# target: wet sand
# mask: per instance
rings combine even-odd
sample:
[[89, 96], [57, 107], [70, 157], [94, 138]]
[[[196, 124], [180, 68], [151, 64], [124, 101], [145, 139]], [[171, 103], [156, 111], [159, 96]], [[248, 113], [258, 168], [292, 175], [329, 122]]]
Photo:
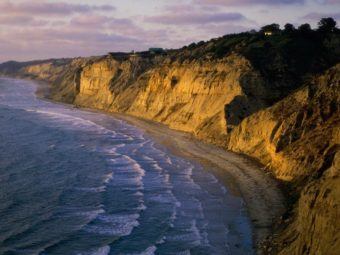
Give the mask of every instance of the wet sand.
[[227, 151], [216, 146], [202, 142], [194, 138], [190, 134], [169, 129], [165, 125], [155, 122], [121, 114], [113, 114], [114, 117], [125, 121], [143, 130], [155, 140], [169, 149], [171, 153], [191, 160], [195, 160], [202, 164], [204, 168], [217, 176], [226, 186], [231, 191], [236, 195], [240, 195], [244, 199], [248, 214], [252, 222], [254, 241], [255, 244], [262, 240], [272, 232], [273, 221], [279, 217], [285, 210], [283, 195], [276, 181], [264, 171], [260, 164], [242, 155]]

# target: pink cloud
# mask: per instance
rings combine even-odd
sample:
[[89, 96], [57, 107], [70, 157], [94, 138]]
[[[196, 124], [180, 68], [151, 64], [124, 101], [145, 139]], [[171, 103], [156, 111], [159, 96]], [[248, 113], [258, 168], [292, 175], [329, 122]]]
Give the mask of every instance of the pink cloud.
[[310, 13], [304, 16], [303, 19], [316, 20], [320, 20], [321, 18], [330, 17], [334, 18], [336, 20], [340, 20], [340, 12], [334, 13], [325, 13], [314, 12]]
[[109, 21], [112, 19], [110, 18], [105, 16], [99, 15], [80, 15], [71, 19], [70, 24], [70, 25], [77, 26], [84, 26], [85, 28], [94, 27], [100, 27], [100, 28]]
[[41, 20], [37, 20], [31, 16], [23, 15], [17, 15], [19, 16], [13, 15], [6, 15], [4, 16], [0, 16], [0, 23], [3, 27], [4, 25], [9, 26], [24, 26], [22, 25], [29, 26], [43, 26], [47, 23]]
[[182, 25], [192, 25], [199, 24], [216, 23], [220, 23], [234, 21], [241, 21], [246, 19], [242, 14], [238, 13], [195, 13], [191, 12], [186, 14], [180, 13], [169, 13], [162, 15], [146, 17], [145, 21], [153, 23], [169, 24]]
[[76, 13], [87, 13], [95, 11], [111, 11], [115, 9], [115, 7], [111, 5], [96, 5], [76, 4], [72, 4], [65, 2], [49, 2], [43, 1], [35, 2], [37, 1], [23, 2], [18, 4], [12, 3], [14, 2], [9, 0], [4, 2], [0, 3], [0, 9], [2, 13], [13, 14], [25, 14], [45, 16], [52, 15], [68, 15]]
[[321, 3], [324, 4], [330, 4], [331, 5], [336, 4], [340, 5], [340, 1], [338, 0], [319, 0], [321, 1], [316, 1]]
[[211, 5], [229, 6], [238, 5], [254, 5], [258, 4], [273, 5], [282, 5], [297, 4], [301, 4], [305, 3], [305, 0], [195, 0], [194, 2], [198, 4]]
[[[154, 46], [169, 48], [180, 47], [193, 41], [206, 40], [229, 33], [239, 32], [259, 27], [267, 19], [271, 19], [273, 5], [277, 11], [277, 5], [285, 5], [281, 14], [278, 14], [278, 22], [294, 22], [300, 17], [292, 17], [297, 11], [297, 4], [302, 17], [306, 13], [305, 20], [313, 20], [330, 15], [339, 20], [340, 13], [332, 13], [335, 4], [339, 4], [339, 0], [210, 0], [136, 1], [136, 6], [130, 6], [128, 1], [111, 1], [105, 0], [83, 1], [90, 4], [83, 4], [81, 0], [0, 0], [0, 62], [11, 58], [23, 60], [29, 59], [85, 55], [104, 54], [108, 51], [120, 51], [141, 50]], [[147, 16], [141, 16], [137, 7], [139, 2], [147, 3]], [[102, 4], [108, 2], [114, 3], [125, 11], [118, 13], [113, 5]], [[313, 5], [301, 5], [307, 1], [317, 3]], [[249, 8], [256, 4], [262, 4], [262, 8]], [[230, 11], [229, 6], [240, 9], [238, 11]], [[266, 9], [269, 13], [264, 13], [257, 9]], [[248, 16], [243, 15], [242, 11], [246, 12]], [[291, 15], [288, 10], [294, 10]]]

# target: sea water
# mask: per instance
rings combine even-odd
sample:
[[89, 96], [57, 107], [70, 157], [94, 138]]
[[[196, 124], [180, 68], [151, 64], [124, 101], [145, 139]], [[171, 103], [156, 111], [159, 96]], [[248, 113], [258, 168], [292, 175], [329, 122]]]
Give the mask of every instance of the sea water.
[[85, 255], [96, 254], [100, 255], [111, 254], [253, 254], [250, 222], [246, 214], [242, 199], [233, 195], [220, 183], [218, 179], [195, 162], [173, 155], [137, 128], [105, 114], [87, 111], [38, 99], [35, 95], [36, 86], [32, 82], [14, 79], [0, 78], [0, 254], [80, 254]]

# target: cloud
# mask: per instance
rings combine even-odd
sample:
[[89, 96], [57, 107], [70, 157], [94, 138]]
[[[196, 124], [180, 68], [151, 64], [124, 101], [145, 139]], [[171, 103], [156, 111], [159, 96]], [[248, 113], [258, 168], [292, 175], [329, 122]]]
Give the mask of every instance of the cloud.
[[70, 25], [75, 26], [89, 28], [95, 27], [98, 28], [102, 28], [103, 26], [104, 25], [111, 20], [113, 20], [109, 17], [100, 15], [79, 15], [71, 19], [70, 24]]
[[17, 15], [37, 15], [41, 16], [58, 15], [64, 16], [65, 15], [69, 15], [77, 13], [87, 13], [97, 11], [112, 11], [116, 8], [111, 5], [98, 5], [76, 4], [72, 4], [65, 2], [51, 2], [41, 1], [37, 2], [35, 1], [25, 2], [14, 4], [13, 1], [8, 1], [0, 3], [0, 9], [2, 13]]
[[112, 33], [108, 33], [97, 31], [83, 31], [76, 29], [71, 28], [69, 29], [61, 29], [45, 28], [37, 30], [33, 29], [27, 29], [20, 31], [16, 31], [15, 35], [11, 34], [8, 34], [8, 38], [13, 38], [32, 43], [45, 43], [53, 41], [67, 43], [73, 43], [84, 42], [88, 43], [97, 42], [109, 42], [113, 43], [122, 42], [139, 42], [138, 39], [122, 35]]
[[16, 59], [32, 59], [52, 57], [56, 57], [98, 55], [104, 54], [113, 50], [125, 50], [138, 48], [139, 50], [147, 47], [144, 38], [134, 38], [132, 37], [110, 32], [110, 33], [92, 30], [92, 31], [79, 30], [74, 28], [60, 29], [47, 28], [37, 30], [33, 28], [19, 30], [14, 33], [9, 32], [0, 34], [1, 38], [6, 38], [6, 41], [0, 42], [0, 45], [3, 44], [0, 49], [0, 55], [1, 61], [7, 60], [14, 55]]
[[[163, 5], [161, 9], [163, 13], [148, 17], [136, 16], [116, 16], [115, 12], [106, 13], [102, 11], [104, 5], [93, 6], [78, 4], [68, 4], [63, 0], [51, 2], [34, 0], [30, 1], [25, 0], [15, 4], [10, 1], [0, 3], [0, 7], [5, 10], [0, 15], [0, 38], [6, 38], [6, 41], [0, 39], [2, 47], [0, 56], [1, 60], [8, 60], [12, 54], [17, 60], [53, 57], [100, 55], [110, 51], [121, 51], [144, 50], [150, 47], [176, 48], [195, 40], [208, 39], [212, 37], [244, 29], [237, 24], [249, 22], [242, 14], [235, 12], [224, 12], [213, 6], [167, 5]], [[218, 27], [223, 23], [223, 28]], [[10, 29], [13, 25], [16, 29]]]
[[313, 13], [308, 13], [308, 14], [302, 17], [302, 19], [316, 20], [320, 20], [321, 18], [330, 17], [334, 18], [336, 20], [340, 20], [340, 12], [334, 13], [327, 13], [311, 12]]
[[328, 4], [330, 5], [334, 5], [336, 4], [340, 5], [340, 1], [338, 0], [316, 0], [316, 2], [319, 2], [317, 3], [328, 5]]
[[[297, 4], [301, 4], [305, 3], [305, 0], [194, 0], [194, 3], [198, 4], [209, 5], [231, 6], [240, 5], [253, 5], [257, 4], [272, 5], [286, 5]], [[328, 0], [331, 1], [336, 1], [334, 0]]]
[[[152, 46], [157, 46], [161, 44], [165, 47], [173, 45], [177, 45], [173, 38], [169, 37], [167, 30], [159, 29], [147, 29], [135, 23], [132, 19], [124, 18], [117, 18], [107, 15], [102, 15], [98, 13], [81, 13], [68, 17], [56, 17], [52, 20], [45, 16], [42, 21], [34, 19], [34, 16], [23, 15], [15, 16], [0, 16], [0, 62], [12, 59], [20, 60], [37, 59], [53, 57], [69, 57], [95, 55], [100, 55], [105, 54], [109, 51], [121, 51], [144, 50]], [[16, 26], [14, 30], [10, 28]]]
[[[289, 5], [304, 4], [309, 1], [307, 0], [194, 0], [194, 3], [197, 4], [211, 6], [228, 6], [257, 5], [265, 5], [269, 6], [278, 5]], [[315, 2], [321, 4], [327, 5], [331, 5], [340, 4], [340, 0], [310, 0], [310, 2]]]
[[0, 16], [0, 22], [1, 26], [24, 26], [22, 25], [29, 26], [43, 26], [47, 23], [45, 21], [39, 20], [34, 19], [32, 16], [24, 15], [15, 16], [11, 15], [7, 15], [3, 16]]
[[86, 29], [95, 28], [98, 30], [101, 29], [118, 29], [122, 31], [120, 32], [127, 32], [133, 30], [140, 30], [141, 28], [137, 26], [133, 23], [131, 19], [125, 18], [114, 18], [114, 17], [95, 14], [91, 14], [93, 15], [79, 15], [75, 17], [73, 17], [70, 21], [70, 26], [82, 27]]
[[241, 21], [246, 19], [242, 14], [238, 13], [224, 13], [186, 13], [185, 14], [181, 13], [169, 13], [162, 15], [153, 16], [147, 17], [144, 20], [147, 22], [164, 24], [165, 25], [169, 24], [176, 25], [193, 25], [198, 24], [217, 23], [221, 23], [233, 21]]
[[236, 24], [230, 24], [227, 26], [221, 26], [217, 24], [206, 24], [201, 27], [201, 30], [204, 31], [205, 38], [202, 38], [202, 35], [198, 35], [200, 36], [196, 39], [199, 40], [208, 40], [212, 38], [212, 37], [221, 36], [228, 34], [238, 33], [244, 31], [251, 31], [249, 30], [254, 29], [257, 27], [251, 26], [247, 26]]
[[[130, 1], [88, 0], [0, 0], [0, 62], [9, 59], [23, 60], [28, 59], [104, 54], [109, 51], [145, 50], [149, 47], [162, 47], [173, 48], [180, 47], [193, 41], [207, 40], [224, 34], [244, 31], [253, 28], [257, 28], [265, 22], [274, 22], [281, 23], [294, 21], [305, 14], [304, 21], [308, 20], [317, 21], [322, 17], [329, 16], [339, 19], [340, 14], [335, 7], [339, 0], [184, 0], [162, 1], [151, 0], [135, 1], [137, 5], [131, 6]], [[140, 16], [140, 5], [147, 10], [145, 16]], [[263, 13], [261, 9], [266, 9], [268, 13]], [[118, 10], [112, 5], [106, 3], [114, 3]], [[252, 8], [255, 4], [263, 6]]]

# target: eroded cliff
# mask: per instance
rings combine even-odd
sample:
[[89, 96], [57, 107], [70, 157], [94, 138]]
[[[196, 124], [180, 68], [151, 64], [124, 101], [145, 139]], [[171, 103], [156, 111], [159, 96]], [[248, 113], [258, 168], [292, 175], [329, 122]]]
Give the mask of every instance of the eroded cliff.
[[[51, 98], [85, 107], [124, 113], [161, 122], [172, 128], [192, 133], [199, 138], [233, 151], [246, 154], [260, 161], [279, 180], [285, 184], [290, 208], [278, 223], [275, 235], [267, 240], [265, 254], [336, 254], [340, 252], [339, 219], [340, 205], [339, 152], [340, 130], [339, 132], [340, 70], [338, 52], [331, 55], [325, 47], [316, 53], [299, 46], [294, 49], [297, 39], [313, 44], [313, 51], [317, 46], [307, 38], [290, 38], [290, 51], [300, 53], [307, 58], [300, 58], [298, 54], [288, 58], [289, 54], [268, 39], [263, 46], [251, 38], [247, 45], [244, 40], [235, 42], [235, 47], [231, 47], [229, 41], [223, 45], [229, 51], [221, 57], [211, 56], [211, 50], [219, 52], [220, 48], [215, 49], [221, 42], [209, 42], [195, 48], [186, 48], [164, 56], [131, 56], [127, 54], [122, 58], [107, 56], [92, 58], [81, 58], [62, 63], [55, 62], [30, 64], [17, 70], [15, 74], [47, 81], [52, 84]], [[268, 51], [277, 61], [262, 55]], [[199, 53], [200, 57], [193, 57], [193, 53]]]
[[[106, 58], [85, 67], [80, 75], [79, 92], [74, 100], [77, 105], [127, 113], [133, 115], [162, 122], [175, 129], [190, 132], [202, 138], [213, 140], [221, 145], [226, 145], [226, 138], [228, 127], [235, 126], [243, 117], [243, 112], [253, 112], [264, 106], [265, 90], [262, 86], [263, 82], [260, 75], [254, 70], [245, 58], [237, 55], [231, 55], [223, 59], [214, 62], [190, 61], [182, 63], [176, 62], [166, 64], [166, 58], [162, 64], [149, 68], [148, 61], [144, 60], [129, 60], [121, 62], [110, 58]], [[233, 116], [227, 119], [226, 114]], [[252, 95], [251, 99], [248, 94]]]
[[[286, 181], [293, 190], [289, 195], [292, 200], [297, 199], [296, 207], [288, 221], [292, 223], [284, 231], [278, 239], [280, 254], [338, 254], [340, 247], [340, 236], [339, 232], [340, 226], [339, 216], [340, 196], [339, 162], [340, 118], [339, 104], [340, 100], [340, 64], [328, 70], [323, 76], [315, 78], [308, 84], [268, 109], [263, 110], [243, 120], [241, 124], [232, 131], [228, 148], [234, 151], [245, 153], [258, 159], [270, 169], [278, 179]], [[294, 198], [295, 194], [300, 194], [300, 197]]]

